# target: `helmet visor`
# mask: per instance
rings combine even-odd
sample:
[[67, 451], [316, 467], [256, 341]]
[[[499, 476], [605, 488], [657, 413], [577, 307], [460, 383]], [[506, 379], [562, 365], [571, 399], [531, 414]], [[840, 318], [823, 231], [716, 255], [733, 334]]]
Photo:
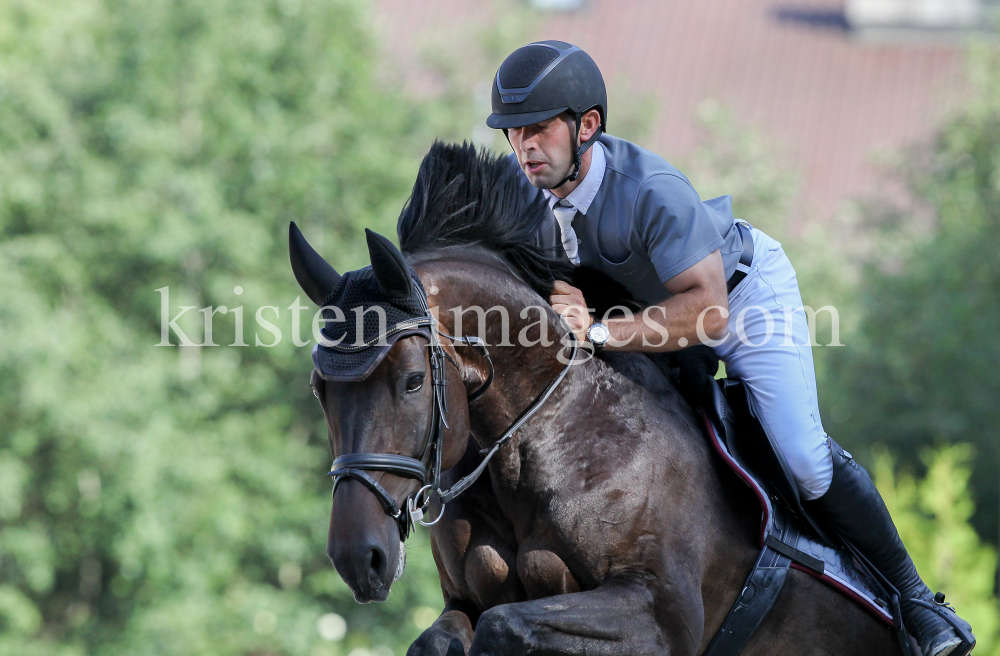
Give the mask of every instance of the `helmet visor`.
[[493, 113], [488, 117], [486, 122], [488, 127], [495, 129], [506, 129], [523, 127], [541, 122], [556, 116], [568, 110], [570, 107], [561, 107], [553, 109], [533, 112], [513, 114], [503, 114]]

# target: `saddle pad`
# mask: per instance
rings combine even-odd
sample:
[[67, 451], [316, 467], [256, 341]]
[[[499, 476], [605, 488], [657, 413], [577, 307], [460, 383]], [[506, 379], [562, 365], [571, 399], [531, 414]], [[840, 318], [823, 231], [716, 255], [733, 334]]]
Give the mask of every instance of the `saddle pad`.
[[762, 520], [759, 538], [761, 548], [766, 542], [789, 556], [793, 561], [791, 566], [816, 578], [852, 600], [888, 626], [893, 626], [893, 618], [886, 594], [881, 587], [855, 559], [847, 549], [822, 542], [807, 533], [781, 503], [772, 503], [772, 496], [777, 499], [777, 495], [768, 494], [767, 486], [739, 464], [730, 452], [707, 414], [702, 411], [704, 421], [711, 445], [733, 472], [751, 488], [760, 503], [762, 510]]

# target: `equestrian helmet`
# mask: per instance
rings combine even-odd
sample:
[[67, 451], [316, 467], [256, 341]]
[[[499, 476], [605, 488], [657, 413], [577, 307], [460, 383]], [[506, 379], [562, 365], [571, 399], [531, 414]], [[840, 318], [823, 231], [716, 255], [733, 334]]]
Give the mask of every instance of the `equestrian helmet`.
[[602, 74], [593, 59], [579, 47], [562, 41], [548, 40], [530, 44], [516, 50], [505, 59], [494, 78], [492, 90], [492, 113], [487, 120], [487, 125], [497, 130], [527, 126], [546, 120], [567, 111], [573, 112], [579, 124], [579, 117], [591, 109], [597, 109], [601, 117], [601, 131], [606, 132], [607, 94]]

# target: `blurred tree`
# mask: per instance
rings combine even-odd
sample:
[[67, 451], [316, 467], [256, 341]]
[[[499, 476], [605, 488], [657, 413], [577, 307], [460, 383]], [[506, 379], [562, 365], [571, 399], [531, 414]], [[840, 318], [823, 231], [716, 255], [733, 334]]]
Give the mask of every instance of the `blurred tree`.
[[732, 195], [734, 213], [781, 241], [792, 235], [790, 223], [791, 209], [801, 186], [800, 176], [795, 170], [784, 145], [758, 127], [741, 121], [733, 108], [715, 99], [704, 99], [696, 108], [694, 119], [700, 135], [696, 148], [682, 162], [682, 169], [704, 199], [724, 195]]
[[863, 453], [872, 443], [889, 445], [904, 466], [923, 467], [917, 457], [920, 447], [937, 443], [970, 442], [976, 448], [970, 481], [977, 510], [972, 520], [982, 538], [996, 543], [998, 532], [998, 475], [1000, 471], [1000, 386], [997, 372], [1000, 367], [1000, 272], [1000, 146], [1000, 50], [984, 47], [975, 49], [970, 56], [970, 75], [973, 91], [963, 110], [945, 125], [931, 145], [906, 153], [900, 168], [915, 201], [910, 205], [884, 200], [863, 206], [863, 215], [872, 231], [873, 247], [855, 297], [860, 310], [860, 324], [845, 348], [823, 354], [828, 360], [824, 416], [829, 430], [852, 451]]
[[[330, 498], [325, 428], [308, 388], [309, 351], [291, 346], [289, 306], [299, 293], [287, 265], [286, 223], [297, 220], [317, 247], [342, 271], [367, 263], [360, 229], [368, 226], [390, 235], [420, 156], [430, 142], [428, 109], [376, 84], [378, 57], [361, 0], [141, 0], [13, 0], [0, 6], [0, 484], [0, 654], [308, 654], [322, 656], [383, 645], [399, 654], [418, 631], [412, 608], [442, 604], [424, 537], [417, 538], [409, 572], [387, 605], [357, 606], [323, 554]], [[169, 287], [168, 319], [184, 305], [230, 309], [214, 316], [213, 338], [222, 347], [161, 347], [161, 289]], [[177, 322], [194, 342], [202, 342], [204, 317], [194, 308]], [[285, 339], [271, 349], [269, 332], [256, 328], [255, 311], [262, 305]], [[330, 612], [346, 618], [347, 634], [338, 642], [324, 639], [341, 635]], [[236, 306], [243, 307], [243, 336], [236, 335]]]
[[920, 455], [928, 473], [921, 481], [905, 474], [895, 475], [894, 460], [884, 449], [876, 451], [874, 477], [899, 530], [900, 534], [921, 574], [933, 589], [946, 591], [946, 598], [973, 627], [977, 637], [976, 656], [1000, 656], [1000, 615], [997, 611], [997, 599], [993, 593], [992, 574], [997, 563], [997, 552], [983, 544], [969, 523], [974, 507], [968, 487], [969, 475], [968, 463], [973, 450], [967, 445], [954, 445], [934, 450], [924, 449]]
[[[846, 291], [851, 287], [850, 279], [844, 276], [840, 260], [842, 238], [830, 225], [804, 220], [798, 212], [798, 193], [802, 185], [801, 175], [795, 168], [787, 146], [760, 128], [741, 120], [732, 108], [715, 99], [706, 99], [696, 107], [695, 121], [701, 136], [691, 153], [679, 161], [679, 167], [689, 178], [703, 199], [724, 195], [732, 195], [734, 214], [780, 241], [795, 269], [804, 303], [816, 309], [829, 305], [842, 309]], [[818, 344], [830, 344], [832, 315], [822, 311], [816, 319], [816, 338]], [[824, 362], [820, 352], [830, 349], [814, 348], [818, 371]], [[724, 365], [719, 372], [720, 377], [725, 375]], [[821, 382], [820, 397], [825, 391]]]
[[509, 53], [525, 44], [532, 21], [537, 21], [538, 13], [517, 0], [489, 0], [475, 4], [472, 14], [462, 22], [450, 20], [438, 25], [430, 24], [409, 34], [408, 50], [413, 56], [398, 59], [398, 65], [387, 72], [397, 87], [407, 89], [437, 111], [427, 112], [427, 127], [443, 140], [454, 141], [470, 140], [478, 146], [492, 148], [505, 153], [511, 150], [502, 131], [490, 129], [484, 122], [491, 112], [491, 85], [498, 66]]
[[[309, 354], [292, 346], [290, 305], [298, 293], [287, 266], [285, 232], [288, 220], [298, 221], [312, 241], [341, 271], [366, 264], [361, 227], [390, 234], [419, 159], [433, 135], [464, 139], [483, 116], [472, 80], [450, 78], [441, 97], [415, 100], [393, 90], [392, 67], [382, 67], [362, 0], [144, 0], [12, 0], [0, 6], [0, 463], [0, 654], [278, 654], [324, 656], [400, 653], [441, 607], [440, 593], [424, 533], [411, 542], [408, 569], [387, 604], [358, 606], [323, 554], [329, 507], [325, 429], [307, 386]], [[685, 168], [702, 194], [734, 193], [739, 214], [781, 236], [771, 222], [787, 213], [791, 176], [765, 166], [771, 151], [709, 105], [701, 115], [710, 132], [700, 171]], [[971, 207], [985, 218], [991, 167], [970, 175], [965, 154], [986, 158], [989, 122], [970, 111], [966, 128], [954, 128], [955, 195], [941, 204], [958, 217]], [[487, 79], [502, 56], [522, 43], [523, 16], [500, 3], [495, 33], [468, 36]], [[164, 287], [169, 287], [168, 318], [193, 305], [176, 323], [197, 343], [204, 339], [202, 307], [229, 308], [213, 316], [215, 344], [248, 343], [247, 347], [159, 347]], [[955, 287], [940, 291], [942, 301], [988, 304], [956, 274]], [[620, 126], [641, 136], [650, 105], [640, 103]], [[271, 349], [272, 335], [256, 326], [255, 313], [262, 305], [284, 339]], [[988, 390], [967, 383], [979, 395], [973, 420], [989, 419]], [[243, 307], [243, 339], [236, 335], [237, 306]], [[957, 243], [948, 253], [972, 259]], [[982, 194], [974, 203], [959, 188]]]

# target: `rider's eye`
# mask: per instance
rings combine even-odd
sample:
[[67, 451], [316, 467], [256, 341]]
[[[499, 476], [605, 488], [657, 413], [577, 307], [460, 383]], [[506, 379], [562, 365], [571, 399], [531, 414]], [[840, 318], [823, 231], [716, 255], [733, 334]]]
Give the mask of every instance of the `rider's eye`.
[[411, 374], [407, 380], [406, 389], [407, 392], [413, 392], [417, 391], [422, 387], [424, 380], [424, 374], [420, 373], [418, 374]]

